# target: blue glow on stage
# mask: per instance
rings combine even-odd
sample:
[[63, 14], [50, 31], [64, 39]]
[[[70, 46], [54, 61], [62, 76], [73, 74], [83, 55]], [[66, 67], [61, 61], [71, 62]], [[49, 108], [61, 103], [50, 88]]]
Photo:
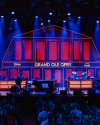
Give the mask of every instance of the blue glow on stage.
[[16, 12], [11, 12], [12, 15], [16, 14], [14, 13]]
[[18, 35], [23, 33], [22, 32], [18, 23], [18, 21], [14, 21], [14, 35]]
[[49, 23], [52, 21], [48, 20], [48, 24]]
[[50, 15], [52, 15], [51, 11], [49, 14]]
[[14, 19], [15, 23], [17, 20], [18, 19]]
[[34, 26], [34, 30], [39, 29], [40, 28], [39, 24], [39, 20], [38, 16], [35, 16]]
[[38, 16], [35, 16], [35, 18], [38, 18]]
[[78, 17], [77, 22], [78, 26], [80, 24], [81, 18], [82, 17]]
[[69, 13], [66, 15], [70, 16], [72, 14]]
[[43, 26], [43, 23], [41, 23], [41, 26]]

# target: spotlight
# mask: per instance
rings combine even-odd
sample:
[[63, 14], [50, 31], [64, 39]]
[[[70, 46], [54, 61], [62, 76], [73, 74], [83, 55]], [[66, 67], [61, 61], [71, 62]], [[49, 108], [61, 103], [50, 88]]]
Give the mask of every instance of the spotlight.
[[67, 2], [66, 7], [70, 7], [70, 4], [68, 3]]
[[96, 21], [96, 23], [99, 23], [99, 21]]
[[18, 19], [13, 20], [16, 22], [17, 20]]
[[38, 18], [38, 16], [35, 16], [35, 18]]
[[77, 17], [80, 19], [82, 17]]
[[67, 20], [63, 20], [64, 24], [66, 21]]
[[15, 12], [11, 12], [11, 14], [15, 14]]
[[11, 30], [12, 30], [12, 27], [8, 28]]
[[0, 17], [5, 17], [3, 15]]
[[61, 0], [57, 0], [59, 4], [61, 1]]
[[43, 18], [40, 18], [40, 20], [43, 20]]
[[66, 14], [69, 16], [70, 14], [71, 13]]
[[50, 22], [50, 20], [47, 21]]
[[49, 15], [52, 15], [52, 13], [49, 13]]
[[43, 23], [40, 24], [43, 25]]

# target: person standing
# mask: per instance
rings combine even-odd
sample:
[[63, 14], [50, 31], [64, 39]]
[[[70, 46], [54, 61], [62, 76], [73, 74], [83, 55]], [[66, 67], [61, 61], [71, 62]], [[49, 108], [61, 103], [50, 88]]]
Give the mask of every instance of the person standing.
[[22, 81], [19, 77], [19, 75], [15, 81], [17, 86], [18, 85], [20, 88], [21, 93], [22, 92], [21, 87], [21, 83]]

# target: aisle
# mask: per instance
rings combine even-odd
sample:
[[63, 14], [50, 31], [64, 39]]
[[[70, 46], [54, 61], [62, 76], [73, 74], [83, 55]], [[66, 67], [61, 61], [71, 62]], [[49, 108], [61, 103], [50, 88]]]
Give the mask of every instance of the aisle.
[[36, 121], [36, 118], [34, 114], [30, 114], [26, 113], [28, 114], [20, 114], [21, 117], [24, 124], [25, 125], [37, 125], [35, 119]]

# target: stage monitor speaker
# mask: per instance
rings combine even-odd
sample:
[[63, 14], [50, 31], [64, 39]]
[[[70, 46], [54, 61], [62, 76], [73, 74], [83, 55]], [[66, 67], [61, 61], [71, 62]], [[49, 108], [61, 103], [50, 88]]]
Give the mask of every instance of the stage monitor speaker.
[[46, 95], [53, 95], [53, 91], [46, 91]]
[[67, 95], [67, 90], [60, 90], [60, 95]]
[[30, 91], [23, 91], [23, 94], [26, 95], [30, 95]]
[[8, 98], [9, 97], [12, 97], [12, 93], [7, 93]]
[[73, 93], [73, 95], [81, 95], [81, 93], [82, 95], [81, 90], [74, 90]]
[[94, 95], [95, 94], [95, 90], [88, 90], [88, 95]]

